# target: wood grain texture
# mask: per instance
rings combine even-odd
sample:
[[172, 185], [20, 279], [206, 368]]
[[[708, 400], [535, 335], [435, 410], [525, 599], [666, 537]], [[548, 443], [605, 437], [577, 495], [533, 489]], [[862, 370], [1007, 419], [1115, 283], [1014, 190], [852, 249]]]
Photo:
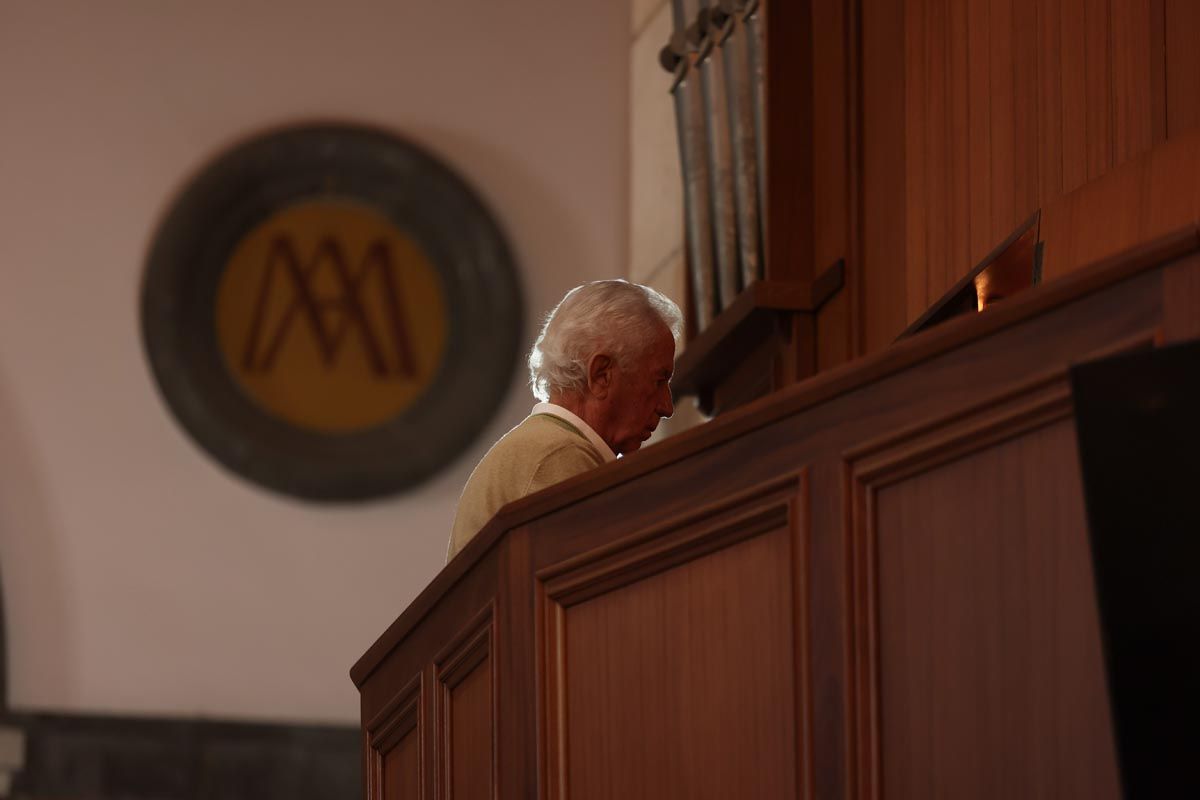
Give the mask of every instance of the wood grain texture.
[[906, 180], [908, 149], [905, 136], [896, 136], [897, 126], [905, 126], [905, 41], [902, 32], [908, 29], [905, 5], [887, 0], [862, 0], [861, 37], [858, 72], [861, 77], [860, 132], [861, 186], [857, 236], [860, 259], [856, 281], [860, 306], [857, 316], [862, 328], [857, 337], [862, 346], [858, 354], [879, 351], [905, 327], [907, 286], [906, 265], [908, 261], [907, 215], [920, 213], [922, 207], [907, 199]]
[[[861, 279], [859, 353], [872, 351], [890, 341], [884, 329], [895, 335], [923, 312], [1025, 218], [1065, 194], [1098, 179], [1165, 140], [1170, 103], [1185, 103], [1186, 90], [1168, 94], [1170, 54], [1183, 46], [1168, 38], [1163, 0], [910, 0], [890, 5], [863, 0], [861, 91], [861, 259], [851, 280]], [[898, 146], [887, 120], [903, 121], [904, 143]], [[896, 323], [902, 305], [904, 322]]]
[[419, 733], [414, 729], [399, 740], [383, 757], [382, 782], [378, 794], [368, 795], [372, 798], [389, 798], [389, 800], [416, 800], [423, 797], [420, 766], [421, 757]]
[[404, 798], [410, 800], [424, 797], [424, 772], [422, 768], [423, 708], [423, 674], [418, 673], [398, 690], [392, 700], [364, 725], [367, 759], [366, 788], [368, 800], [381, 800], [385, 798]]
[[1151, 30], [1162, 21], [1154, 17], [1155, 3], [1151, 0], [1110, 0], [1111, 38], [1110, 42], [1113, 132], [1113, 165], [1118, 165], [1149, 150], [1153, 145], [1155, 121], [1156, 91], [1162, 91], [1161, 86], [1152, 80], [1152, 72], [1162, 72], [1161, 62], [1152, 64], [1154, 37]]
[[1171, 141], [1129, 161], [1097, 180], [1045, 206], [1042, 218], [1042, 235], [1045, 245], [1043, 268], [1046, 279], [1066, 275], [1089, 263], [1111, 256], [1138, 243], [1200, 222], [1200, 130], [1174, 137]]
[[435, 759], [437, 766], [435, 798], [489, 800], [496, 797], [496, 703], [493, 649], [494, 606], [490, 603], [472, 619], [469, 625], [457, 634], [433, 660], [436, 686]]
[[[1087, 549], [1086, 526], [1070, 423], [1064, 420], [881, 489], [874, 500], [874, 535], [878, 542], [880, 704], [882, 741], [881, 796], [1002, 798], [1050, 796], [1108, 798], [1120, 797]], [[947, 496], [970, 497], [971, 503], [936, 502]]]
[[814, 210], [813, 39], [812, 0], [762, 3], [765, 18], [767, 102], [765, 113], [768, 181], [766, 204], [766, 278], [778, 280], [793, 280], [807, 286], [813, 279]]
[[1200, 37], [1200, 5], [1191, 0], [1164, 0], [1165, 90], [1166, 95], [1167, 137], [1171, 138], [1200, 128], [1200, 49], [1195, 45]]
[[[539, 602], [545, 670], [546, 796], [551, 798], [805, 796], [807, 758], [806, 655], [804, 576], [807, 572], [803, 477], [701, 510], [543, 570], [544, 590]], [[751, 747], [729, 749], [729, 741], [752, 742]]]
[[[1195, 285], [1200, 240], [1195, 225], [923, 334], [612, 465], [511, 505], [455, 559], [358, 664], [366, 726], [393, 719], [417, 673], [429, 688], [420, 707], [436, 737], [416, 745], [427, 796], [782, 796], [827, 797], [926, 796], [931, 774], [957, 796], [1048, 796], [1055, 781], [1064, 796], [1106, 796], [1112, 771], [1105, 704], [1095, 690], [1099, 661], [1095, 632], [1081, 613], [1092, 593], [1079, 551], [1078, 486], [1062, 476], [1075, 461], [1063, 375], [1068, 365], [1112, 351], [1170, 338], [1172, 327], [1200, 316]], [[375, 771], [406, 783], [413, 753], [403, 736]]]
[[[862, 698], [858, 706], [859, 798], [901, 796], [1040, 797], [1063, 791], [1066, 796], [1117, 797], [1118, 789], [1111, 729], [1107, 716], [1098, 624], [1090, 586], [1085, 521], [1069, 419], [1071, 404], [1064, 370], [1056, 370], [976, 402], [972, 407], [869, 442], [847, 454], [853, 533], [852, 585], [857, 633], [855, 667]], [[1031, 573], [1040, 579], [1037, 595], [1028, 593]], [[1139, 346], [1154, 340], [1150, 331], [1134, 337]], [[1080, 634], [1084, 647], [1062, 654]]]

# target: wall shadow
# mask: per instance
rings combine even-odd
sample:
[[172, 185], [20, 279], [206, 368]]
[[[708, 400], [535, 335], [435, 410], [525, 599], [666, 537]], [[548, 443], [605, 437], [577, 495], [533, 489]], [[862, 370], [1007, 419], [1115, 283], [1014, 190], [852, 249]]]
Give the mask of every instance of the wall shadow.
[[30, 433], [14, 403], [0, 363], [0, 611], [3, 615], [0, 647], [3, 693], [0, 697], [4, 711], [22, 706], [30, 689], [36, 685], [35, 698], [51, 694], [44, 687], [53, 687], [53, 696], [69, 699], [77, 683], [74, 632], [71, 616], [70, 589], [63, 576], [61, 536], [42, 479], [46, 471], [31, 441]]

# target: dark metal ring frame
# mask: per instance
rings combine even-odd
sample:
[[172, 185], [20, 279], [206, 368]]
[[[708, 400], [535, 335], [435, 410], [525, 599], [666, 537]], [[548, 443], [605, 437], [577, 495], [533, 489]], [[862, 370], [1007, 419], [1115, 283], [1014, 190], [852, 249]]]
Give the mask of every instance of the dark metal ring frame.
[[[170, 208], [151, 247], [141, 297], [142, 331], [146, 354], [163, 397], [184, 429], [223, 466], [267, 488], [311, 501], [350, 501], [392, 494], [423, 481], [448, 464], [478, 436], [504, 398], [517, 359], [523, 311], [517, 272], [504, 236], [480, 199], [462, 179], [421, 149], [390, 134], [366, 128], [337, 125], [313, 125], [268, 133], [231, 149], [202, 171]], [[372, 206], [419, 243], [440, 274], [448, 315], [447, 344], [438, 373], [422, 395], [400, 415], [378, 426], [346, 434], [328, 434], [301, 429], [267, 413], [238, 386], [223, 363], [214, 322], [218, 282], [232, 249], [246, 234], [279, 209], [305, 199], [344, 197]]]

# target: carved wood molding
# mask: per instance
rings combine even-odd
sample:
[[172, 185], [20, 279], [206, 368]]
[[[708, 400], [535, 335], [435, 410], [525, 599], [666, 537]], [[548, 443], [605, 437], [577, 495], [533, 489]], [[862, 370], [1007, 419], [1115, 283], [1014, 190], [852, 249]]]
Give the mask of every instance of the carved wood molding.
[[368, 759], [367, 770], [367, 800], [383, 800], [383, 762], [386, 754], [412, 732], [417, 731], [420, 797], [424, 795], [424, 757], [422, 714], [424, 691], [424, 673], [418, 673], [411, 678], [381, 710], [365, 724]]
[[792, 558], [793, 661], [795, 674], [797, 786], [811, 787], [811, 691], [808, 658], [809, 638], [807, 586], [809, 518], [808, 468], [784, 478], [682, 514], [604, 546], [539, 570], [535, 594], [538, 699], [539, 797], [564, 800], [569, 796], [566, 685], [566, 612], [568, 608], [752, 538], [783, 528], [789, 529]]
[[495, 601], [491, 600], [464, 627], [433, 659], [435, 695], [434, 730], [436, 774], [435, 798], [451, 798], [452, 774], [452, 691], [485, 661], [489, 661], [488, 677], [491, 701], [491, 757], [490, 796], [496, 797], [498, 783], [496, 771], [497, 759], [497, 660], [495, 650]]
[[[1011, 385], [959, 409], [874, 439], [843, 453], [845, 539], [847, 544], [847, 618], [851, 627], [846, 636], [848, 673], [847, 776], [848, 795], [859, 800], [879, 800], [882, 795], [880, 784], [881, 764], [879, 630], [877, 492], [884, 487], [1073, 416], [1073, 403], [1068, 377], [1069, 365], [1063, 365]], [[1112, 343], [1085, 355], [1081, 361], [1154, 346], [1163, 340], [1160, 327]]]

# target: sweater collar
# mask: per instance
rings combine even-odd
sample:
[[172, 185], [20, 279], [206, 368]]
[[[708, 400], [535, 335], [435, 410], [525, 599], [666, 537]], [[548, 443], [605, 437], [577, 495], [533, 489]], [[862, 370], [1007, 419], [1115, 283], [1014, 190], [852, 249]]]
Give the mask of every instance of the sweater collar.
[[617, 456], [602, 438], [581, 418], [566, 408], [547, 402], [540, 402], [532, 408], [531, 415], [546, 414], [557, 417], [567, 422], [577, 429], [597, 451], [606, 463], [616, 460]]

